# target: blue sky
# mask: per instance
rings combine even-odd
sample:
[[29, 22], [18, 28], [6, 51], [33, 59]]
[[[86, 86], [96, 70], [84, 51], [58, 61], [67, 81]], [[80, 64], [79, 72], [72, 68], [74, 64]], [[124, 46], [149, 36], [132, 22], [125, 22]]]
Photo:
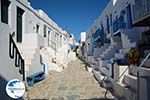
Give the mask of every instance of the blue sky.
[[64, 29], [71, 33], [75, 35], [76, 40], [78, 40], [80, 35], [80, 32], [86, 31], [94, 21], [100, 14], [101, 12], [105, 7], [110, 0], [29, 0], [33, 8], [40, 9], [44, 10], [52, 20], [53, 20], [60, 26]]

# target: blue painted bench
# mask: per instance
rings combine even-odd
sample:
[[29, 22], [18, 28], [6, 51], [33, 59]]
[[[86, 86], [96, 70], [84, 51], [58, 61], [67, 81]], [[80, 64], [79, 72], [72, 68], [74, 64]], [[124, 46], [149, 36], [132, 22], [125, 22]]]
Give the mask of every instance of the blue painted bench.
[[27, 77], [27, 80], [28, 86], [33, 86], [35, 83], [45, 79], [45, 64], [42, 64], [43, 68], [43, 71], [39, 72], [36, 73], [32, 75]]

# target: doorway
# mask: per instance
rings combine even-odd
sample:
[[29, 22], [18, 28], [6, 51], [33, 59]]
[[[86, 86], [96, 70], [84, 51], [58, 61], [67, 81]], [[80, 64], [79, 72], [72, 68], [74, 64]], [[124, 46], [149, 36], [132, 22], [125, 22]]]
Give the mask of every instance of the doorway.
[[22, 8], [17, 7], [17, 39], [16, 37], [17, 41], [18, 42], [22, 42], [22, 29], [23, 23], [22, 25], [23, 19], [22, 21], [23, 17], [22, 19], [24, 11], [25, 10], [20, 9]]
[[118, 48], [119, 47], [122, 47], [122, 42], [121, 33], [120, 32], [116, 34], [113, 36], [113, 40], [116, 44], [117, 43]]

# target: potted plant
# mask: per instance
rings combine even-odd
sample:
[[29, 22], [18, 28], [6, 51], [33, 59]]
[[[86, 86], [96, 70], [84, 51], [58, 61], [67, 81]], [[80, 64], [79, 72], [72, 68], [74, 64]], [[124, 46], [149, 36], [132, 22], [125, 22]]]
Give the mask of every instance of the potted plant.
[[132, 65], [136, 65], [138, 63], [139, 59], [139, 53], [137, 49], [133, 48], [130, 49], [130, 50], [126, 52], [125, 57], [127, 57], [128, 61], [129, 64]]

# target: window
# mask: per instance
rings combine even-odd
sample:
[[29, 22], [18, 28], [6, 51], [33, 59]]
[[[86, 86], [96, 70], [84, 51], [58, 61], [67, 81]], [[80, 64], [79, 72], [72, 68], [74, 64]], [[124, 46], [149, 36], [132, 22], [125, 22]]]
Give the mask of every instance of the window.
[[101, 24], [101, 31], [104, 32], [104, 27], [102, 21]]
[[24, 10], [18, 7], [17, 8], [17, 42], [22, 42], [22, 35], [23, 23], [22, 25], [23, 21], [22, 19], [23, 19]]
[[123, 10], [119, 13], [121, 13], [121, 15], [125, 15], [125, 10]]
[[60, 35], [60, 46], [62, 46], [62, 35]]
[[51, 43], [51, 37], [52, 39], [51, 35], [52, 31], [49, 27], [48, 36], [48, 44], [50, 47]]
[[109, 33], [110, 32], [109, 27], [109, 18], [110, 17], [106, 16], [107, 24], [107, 32]]
[[55, 35], [56, 41], [58, 41], [59, 34], [57, 32]]
[[110, 14], [110, 24], [112, 27], [112, 14]]
[[8, 24], [8, 9], [10, 2], [7, 0], [1, 0], [1, 22]]
[[44, 37], [46, 37], [47, 31], [47, 27], [48, 26], [44, 25]]
[[36, 33], [39, 33], [39, 25], [36, 25]]

